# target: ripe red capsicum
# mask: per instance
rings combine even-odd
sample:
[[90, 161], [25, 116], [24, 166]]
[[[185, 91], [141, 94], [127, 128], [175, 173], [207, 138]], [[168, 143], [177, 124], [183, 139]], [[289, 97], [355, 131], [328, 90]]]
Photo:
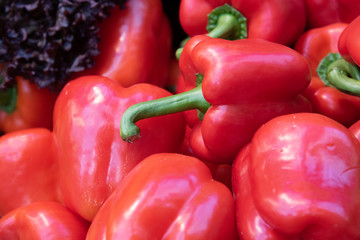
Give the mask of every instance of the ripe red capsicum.
[[199, 35], [192, 38], [187, 42], [181, 55], [179, 65], [188, 91], [168, 98], [145, 102], [130, 107], [124, 114], [121, 120], [121, 134], [123, 139], [130, 142], [139, 137], [139, 130], [134, 123], [140, 119], [198, 108], [201, 121], [193, 129], [190, 138], [190, 145], [195, 155], [204, 160], [219, 163], [231, 163], [242, 146], [250, 141], [253, 134], [263, 123], [278, 115], [301, 111], [310, 111], [311, 107], [308, 101], [299, 94], [308, 86], [310, 79], [310, 66], [304, 57], [289, 47], [259, 39], [244, 39], [232, 41], [214, 38], [203, 35]]
[[313, 73], [309, 87], [304, 91], [303, 95], [312, 103], [313, 111], [329, 117], [339, 122], [348, 127], [359, 119], [360, 119], [360, 98], [342, 92], [334, 87], [325, 85], [318, 75], [317, 70], [321, 61], [330, 53], [338, 53], [338, 45], [339, 39], [344, 30], [349, 25], [345, 23], [335, 23], [323, 27], [315, 28], [309, 30], [302, 35], [295, 44], [294, 49], [301, 53], [309, 62]]
[[146, 82], [161, 86], [164, 86], [168, 77], [168, 69], [170, 62], [172, 38], [171, 33], [170, 24], [163, 10], [161, 0], [130, 0], [125, 2], [125, 9], [116, 8], [112, 10], [110, 17], [104, 19], [100, 26], [100, 35], [101, 41], [99, 45], [100, 54], [95, 58], [95, 66], [86, 73], [90, 74], [97, 74], [105, 76], [115, 80], [125, 87], [138, 83]]
[[345, 23], [349, 23], [357, 17], [360, 13], [360, 2], [356, 0], [334, 0], [330, 1], [326, 0], [305, 0], [306, 4], [307, 22], [307, 28], [313, 28], [322, 27], [331, 24], [341, 22]]
[[58, 184], [58, 175], [59, 171], [58, 166], [56, 146], [52, 132], [44, 128], [31, 128], [8, 133], [0, 137], [0, 174], [1, 178], [0, 185], [0, 217], [16, 208], [29, 204], [36, 201], [61, 201], [61, 196]]
[[[119, 120], [126, 109], [130, 106], [137, 103], [171, 95], [168, 91], [151, 84], [136, 84], [128, 88], [124, 88], [114, 81], [105, 77], [97, 76], [88, 76], [75, 79], [68, 83], [60, 93], [56, 101], [54, 111], [54, 128], [52, 132], [45, 129], [29, 129], [3, 135], [0, 139], [0, 163], [2, 176], [12, 179], [10, 183], [4, 179], [0, 191], [0, 203], [4, 203], [1, 210], [3, 214], [12, 209], [34, 201], [47, 200], [56, 200], [63, 203], [86, 220], [91, 221], [102, 204], [133, 167], [146, 157], [152, 154], [162, 152], [177, 152], [183, 140], [185, 129], [184, 117], [181, 113], [145, 120], [140, 123], [143, 140], [133, 144], [126, 143], [121, 138], [119, 132]], [[17, 200], [9, 201], [15, 195]]]
[[20, 77], [17, 77], [15, 86], [5, 90], [0, 90], [0, 132], [10, 132], [22, 129], [34, 127], [43, 127], [48, 129], [52, 129], [52, 116], [54, 105], [57, 95], [57, 94], [47, 89], [39, 89], [37, 85], [29, 82]]
[[143, 101], [147, 101], [172, 95], [168, 91], [151, 84], [136, 84], [127, 88], [122, 87], [116, 82], [104, 77], [96, 76], [88, 76], [79, 78], [68, 83], [59, 95], [55, 105], [54, 114], [54, 133], [59, 153], [60, 185], [65, 204], [78, 213], [87, 220], [91, 221], [102, 204], [115, 188], [133, 167], [146, 157], [152, 154], [160, 152], [178, 152], [184, 137], [185, 126], [184, 115], [180, 113], [147, 120], [139, 123], [142, 130], [142, 140], [132, 144], [123, 141], [120, 136], [119, 121], [124, 111], [132, 105]]
[[82, 219], [62, 205], [56, 202], [37, 202], [16, 209], [3, 216], [0, 220], [0, 239], [21, 239], [44, 240], [60, 240], [64, 239], [71, 240], [76, 240], [85, 239], [89, 224], [88, 222]]
[[259, 38], [278, 43], [288, 45], [292, 45], [304, 30], [306, 21], [305, 5], [303, 0], [283, 1], [285, 0], [255, 0], [251, 1], [245, 0], [181, 0], [179, 14], [179, 19], [182, 27], [187, 34], [191, 37], [200, 34], [208, 33], [207, 29], [214, 32], [209, 34], [213, 37], [219, 37], [217, 32], [224, 32], [233, 22], [232, 13], [219, 11], [215, 14], [210, 14], [209, 18], [215, 19], [219, 23], [215, 31], [213, 30], [214, 26], [207, 28], [208, 20], [208, 14], [218, 7], [227, 4], [238, 10], [247, 20], [247, 25], [245, 21], [245, 29], [248, 38]]
[[209, 170], [203, 162], [193, 157], [172, 153], [161, 153], [150, 156], [137, 165], [117, 188], [104, 204], [92, 222], [87, 236], [87, 240], [109, 239], [196, 239], [200, 240], [219, 239], [238, 239], [235, 225], [235, 215], [234, 200], [231, 192], [227, 187], [213, 179]]
[[316, 113], [299, 113], [276, 117], [265, 124], [255, 133], [251, 142], [241, 150], [233, 165], [233, 188], [236, 204], [236, 213], [238, 230], [242, 239], [271, 239], [275, 240], [294, 239], [340, 240], [338, 239], [356, 240], [360, 238], [360, 210], [360, 144], [346, 127], [327, 117]]
[[317, 70], [318, 74], [324, 83], [327, 85], [335, 87], [341, 91], [346, 93], [360, 97], [360, 86], [359, 82], [360, 78], [360, 45], [358, 42], [358, 38], [360, 35], [360, 17], [358, 17], [347, 26], [341, 34], [338, 43], [338, 48], [340, 53], [336, 54], [330, 54], [322, 60]]

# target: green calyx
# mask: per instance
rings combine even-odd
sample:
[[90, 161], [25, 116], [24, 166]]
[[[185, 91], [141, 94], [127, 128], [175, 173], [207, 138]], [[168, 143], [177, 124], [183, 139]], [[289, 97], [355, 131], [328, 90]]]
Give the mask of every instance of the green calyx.
[[198, 109], [199, 113], [199, 116], [203, 116], [207, 110], [211, 106], [205, 99], [203, 95], [200, 82], [197, 87], [189, 91], [167, 97], [144, 102], [139, 103], [131, 106], [125, 111], [121, 119], [120, 129], [120, 133], [123, 140], [128, 142], [132, 142], [140, 137], [140, 130], [135, 124], [138, 120], [164, 115], [181, 112], [194, 109]]
[[360, 68], [356, 65], [351, 64], [342, 58], [339, 53], [329, 53], [325, 58], [321, 60], [317, 69], [317, 73], [320, 78], [326, 86], [330, 86], [336, 88], [341, 91], [351, 95], [360, 96]]
[[[209, 32], [205, 35], [215, 38], [218, 38], [230, 40], [244, 39], [247, 38], [247, 20], [239, 11], [228, 4], [224, 4], [224, 5], [217, 7], [212, 12], [208, 14], [208, 23], [206, 29]], [[177, 59], [179, 59], [183, 49], [183, 47], [188, 39], [188, 37], [183, 44], [183, 45], [178, 48], [175, 54]]]
[[208, 32], [208, 36], [215, 38], [220, 38], [230, 40], [242, 39], [247, 38], [247, 19], [237, 10], [228, 4], [223, 4], [225, 5], [215, 8], [208, 16], [208, 23], [206, 28]]
[[[17, 95], [17, 91], [16, 87], [13, 87], [5, 89], [0, 89], [0, 110], [4, 111], [8, 113], [12, 113], [15, 109], [16, 107]], [[0, 82], [1, 84], [2, 80], [0, 77]]]

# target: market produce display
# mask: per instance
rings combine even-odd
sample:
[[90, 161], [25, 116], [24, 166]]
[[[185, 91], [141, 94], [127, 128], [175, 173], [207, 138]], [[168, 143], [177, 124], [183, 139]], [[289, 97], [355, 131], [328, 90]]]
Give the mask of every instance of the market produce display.
[[193, 240], [360, 240], [360, 1], [348, 0], [175, 0], [143, 0], [19, 1], [1, 0], [0, 8], [0, 239], [41, 240], [180, 239]]

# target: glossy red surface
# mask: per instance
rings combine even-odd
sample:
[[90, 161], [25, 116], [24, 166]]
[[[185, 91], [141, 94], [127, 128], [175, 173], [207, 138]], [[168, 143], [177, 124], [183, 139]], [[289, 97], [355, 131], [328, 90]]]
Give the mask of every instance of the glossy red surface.
[[88, 240], [97, 239], [160, 239], [237, 239], [235, 227], [234, 200], [230, 191], [226, 186], [212, 179], [210, 171], [204, 163], [195, 158], [183, 155], [162, 153], [153, 155], [145, 159], [135, 167], [104, 204], [92, 223], [88, 235]]
[[320, 114], [308, 113], [300, 113], [287, 115], [275, 118], [262, 126], [255, 134], [250, 144], [240, 152], [233, 166], [233, 183], [236, 202], [236, 207], [238, 230], [243, 239], [327, 239], [359, 239], [360, 235], [359, 225], [360, 221], [360, 214], [358, 210], [360, 205], [360, 145], [348, 129], [335, 121]]

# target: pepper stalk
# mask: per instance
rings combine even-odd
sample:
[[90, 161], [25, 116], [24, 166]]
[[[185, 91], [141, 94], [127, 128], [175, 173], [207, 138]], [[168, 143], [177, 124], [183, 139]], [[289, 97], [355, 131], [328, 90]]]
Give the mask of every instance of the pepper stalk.
[[202, 119], [205, 113], [210, 106], [210, 103], [206, 101], [203, 95], [201, 82], [203, 78], [203, 75], [197, 73], [197, 86], [194, 88], [188, 91], [163, 98], [153, 100], [139, 103], [131, 106], [126, 110], [122, 116], [120, 126], [120, 134], [123, 140], [131, 143], [132, 142], [140, 137], [140, 131], [139, 127], [135, 125], [136, 122], [143, 119], [181, 112], [189, 110], [197, 109], [199, 118]]
[[360, 96], [360, 68], [356, 65], [350, 63], [343, 59], [340, 53], [329, 53], [325, 58], [321, 60], [317, 69], [317, 73], [326, 86], [331, 86], [341, 91], [351, 95]]
[[[218, 7], [213, 10], [208, 16], [208, 23], [206, 29], [209, 32], [205, 35], [215, 38], [220, 38], [230, 40], [242, 39], [247, 38], [247, 20], [239, 11], [228, 4], [223, 5]], [[181, 46], [177, 50], [175, 54], [178, 60], [179, 59], [183, 49], [183, 47], [188, 39], [186, 39], [180, 44]]]
[[[0, 110], [4, 111], [7, 113], [11, 113], [15, 110], [16, 106], [17, 96], [17, 91], [16, 86], [11, 87], [6, 89], [0, 89]], [[1, 76], [0, 79], [0, 83], [1, 85], [2, 80]]]

